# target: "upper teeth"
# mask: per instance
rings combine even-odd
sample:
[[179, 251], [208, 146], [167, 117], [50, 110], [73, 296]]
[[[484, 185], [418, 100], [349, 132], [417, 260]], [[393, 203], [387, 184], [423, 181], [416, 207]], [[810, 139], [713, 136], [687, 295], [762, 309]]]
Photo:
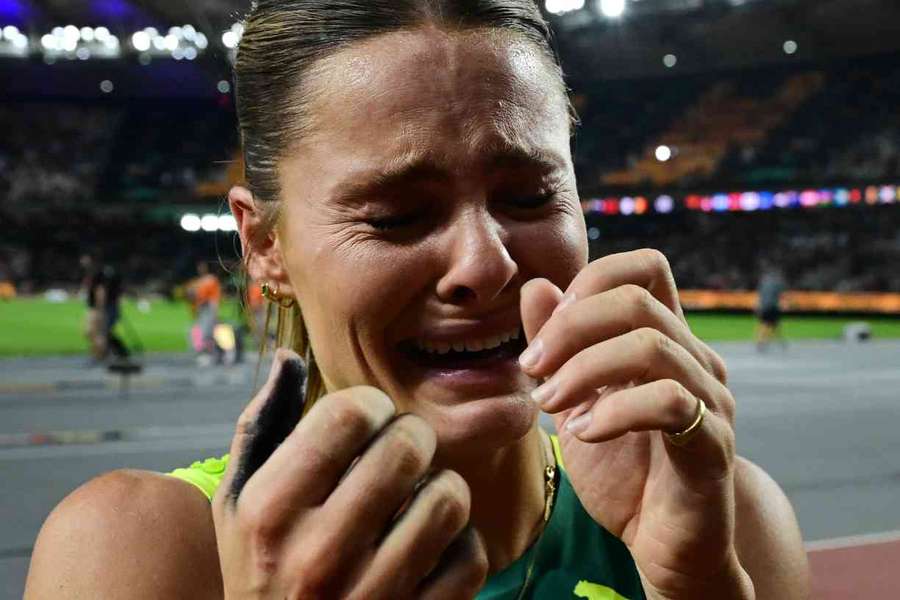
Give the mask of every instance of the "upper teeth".
[[419, 349], [429, 353], [445, 354], [452, 350], [460, 352], [463, 351], [477, 351], [495, 348], [511, 340], [519, 339], [520, 331], [517, 327], [517, 329], [495, 336], [484, 338], [474, 338], [467, 340], [456, 341], [452, 343], [448, 342], [432, 341], [421, 339], [414, 340], [415, 346]]

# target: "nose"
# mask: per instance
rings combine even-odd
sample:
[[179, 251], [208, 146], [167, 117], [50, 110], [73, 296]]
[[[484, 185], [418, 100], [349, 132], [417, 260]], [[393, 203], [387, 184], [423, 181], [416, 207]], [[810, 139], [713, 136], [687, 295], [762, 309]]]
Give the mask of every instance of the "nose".
[[490, 304], [512, 284], [518, 273], [518, 265], [507, 252], [508, 234], [486, 210], [473, 210], [459, 218], [448, 231], [450, 237], [447, 245], [448, 253], [448, 268], [437, 284], [437, 293], [441, 301], [454, 304]]

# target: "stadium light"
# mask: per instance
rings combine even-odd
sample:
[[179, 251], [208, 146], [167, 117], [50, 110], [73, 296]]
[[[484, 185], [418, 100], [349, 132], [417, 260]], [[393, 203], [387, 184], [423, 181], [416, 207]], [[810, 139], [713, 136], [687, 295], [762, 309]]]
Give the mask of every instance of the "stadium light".
[[201, 226], [201, 220], [198, 215], [191, 213], [187, 213], [181, 217], [180, 224], [183, 230], [190, 232], [196, 232], [200, 230]]
[[657, 160], [661, 162], [665, 162], [671, 159], [672, 155], [672, 151], [670, 147], [666, 145], [659, 145], [655, 150], [655, 156]]
[[626, 0], [599, 0], [598, 4], [601, 14], [608, 18], [620, 18], [625, 13], [626, 7]]
[[170, 52], [174, 52], [179, 46], [179, 41], [178, 37], [172, 34], [170, 34], [164, 37], [164, 48]]
[[95, 38], [94, 28], [85, 26], [80, 29], [80, 35], [83, 40], [87, 42], [92, 42]]
[[218, 218], [218, 230], [225, 232], [230, 232], [237, 231], [237, 225], [236, 220], [233, 215], [229, 214], [224, 215], [220, 215]]
[[585, 3], [584, 0], [546, 0], [545, 5], [547, 12], [558, 15], [582, 9]]
[[222, 34], [222, 42], [225, 47], [231, 49], [235, 48], [238, 44], [238, 40], [237, 36], [234, 32], [229, 30]]
[[8, 25], [2, 28], [2, 37], [4, 37], [8, 40], [12, 40], [19, 36], [19, 31], [17, 27], [13, 25]]
[[654, 203], [654, 207], [657, 212], [665, 214], [672, 212], [675, 203], [673, 198], [669, 195], [662, 195], [657, 197]]
[[798, 49], [798, 45], [796, 41], [790, 39], [785, 41], [783, 45], [783, 49], [784, 53], [788, 55], [792, 55], [796, 53]]
[[109, 80], [103, 80], [100, 84], [100, 88], [103, 93], [111, 93], [114, 89], [113, 83]]
[[79, 28], [73, 25], [68, 25], [63, 28], [63, 38], [66, 40], [79, 40], [81, 35]]
[[218, 220], [218, 216], [214, 214], [206, 214], [201, 217], [200, 222], [200, 226], [203, 231], [209, 232], [213, 232], [217, 231], [219, 222]]
[[225, 80], [220, 80], [217, 85], [217, 89], [221, 94], [226, 94], [230, 92], [231, 87], [229, 82]]
[[677, 63], [677, 58], [674, 54], [666, 54], [663, 58], [663, 63], [666, 68], [673, 68]]
[[145, 52], [150, 49], [150, 35], [145, 31], [135, 31], [131, 38], [131, 45], [139, 52]]

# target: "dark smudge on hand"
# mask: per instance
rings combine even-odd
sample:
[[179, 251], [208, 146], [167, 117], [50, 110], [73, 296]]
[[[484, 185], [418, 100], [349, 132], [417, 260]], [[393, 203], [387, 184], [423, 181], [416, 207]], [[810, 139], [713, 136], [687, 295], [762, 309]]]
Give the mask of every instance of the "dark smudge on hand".
[[294, 429], [303, 414], [308, 370], [300, 356], [293, 355], [283, 359], [270, 394], [263, 405], [242, 449], [237, 467], [229, 492], [229, 498], [235, 502], [247, 481], [261, 466]]

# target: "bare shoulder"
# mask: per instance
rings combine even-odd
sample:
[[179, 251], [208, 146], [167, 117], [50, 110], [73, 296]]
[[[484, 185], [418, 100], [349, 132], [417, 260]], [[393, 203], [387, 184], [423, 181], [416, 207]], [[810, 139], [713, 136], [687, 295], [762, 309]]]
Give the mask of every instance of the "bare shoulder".
[[119, 470], [102, 475], [82, 485], [63, 500], [46, 519], [36, 542], [26, 585], [25, 599], [29, 600], [77, 598], [197, 598], [222, 598], [221, 583], [213, 522], [208, 500], [193, 486], [175, 478], [147, 471]]
[[801, 533], [794, 511], [786, 495], [777, 483], [761, 467], [742, 457], [737, 458], [735, 476], [736, 498], [736, 543], [740, 560], [752, 578], [759, 598], [807, 599], [810, 593], [809, 570]]

